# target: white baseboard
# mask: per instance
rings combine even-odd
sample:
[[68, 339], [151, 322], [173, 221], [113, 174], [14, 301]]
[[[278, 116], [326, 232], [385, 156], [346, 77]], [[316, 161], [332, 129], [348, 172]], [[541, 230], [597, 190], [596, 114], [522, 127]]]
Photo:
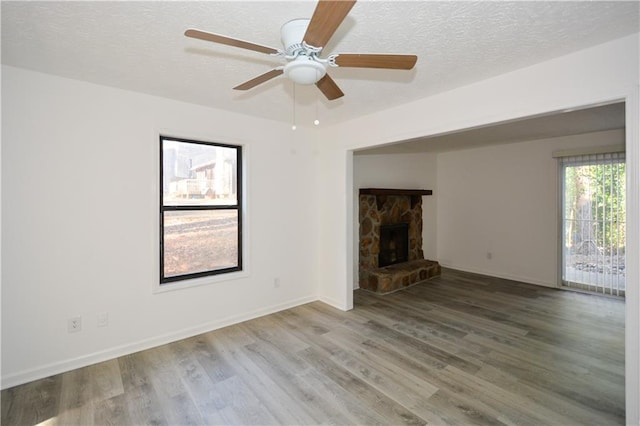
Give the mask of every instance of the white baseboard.
[[344, 303], [334, 299], [324, 296], [322, 296], [317, 299], [320, 301], [335, 308], [343, 311], [347, 311], [349, 310], [345, 305]]
[[[130, 344], [123, 345], [75, 358], [42, 366], [3, 376], [1, 382], [1, 389], [4, 389], [90, 365], [166, 344], [218, 329], [260, 317], [304, 304], [319, 300], [317, 297], [308, 296], [279, 304], [238, 315], [236, 315], [158, 336]], [[327, 303], [333, 306], [335, 304]]]
[[489, 271], [475, 268], [471, 267], [463, 267], [465, 266], [446, 264], [440, 263], [441, 267], [454, 270], [482, 275], [499, 278], [522, 282], [524, 283], [547, 287], [554, 288], [558, 287], [555, 283], [551, 283], [529, 277], [509, 274], [502, 273], [493, 271]]

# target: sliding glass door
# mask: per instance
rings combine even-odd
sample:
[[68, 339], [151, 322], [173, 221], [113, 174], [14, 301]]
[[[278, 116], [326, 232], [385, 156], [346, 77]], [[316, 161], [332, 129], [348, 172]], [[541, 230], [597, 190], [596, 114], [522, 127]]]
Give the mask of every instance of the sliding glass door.
[[562, 197], [562, 285], [568, 287], [609, 295], [625, 296], [625, 246], [626, 238], [625, 215], [625, 166], [624, 153], [607, 153], [565, 157], [561, 157]]

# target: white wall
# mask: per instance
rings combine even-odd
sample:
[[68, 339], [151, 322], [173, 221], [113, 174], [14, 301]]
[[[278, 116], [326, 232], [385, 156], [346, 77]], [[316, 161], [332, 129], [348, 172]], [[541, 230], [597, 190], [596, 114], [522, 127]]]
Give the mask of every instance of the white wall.
[[[318, 298], [318, 285], [315, 259], [318, 243], [315, 234], [309, 234], [310, 224], [319, 222], [315, 207], [316, 169], [309, 131], [302, 128], [293, 133], [289, 126], [230, 113], [3, 66], [2, 73], [2, 381], [4, 387], [176, 339]], [[182, 290], [152, 294], [158, 275], [158, 132], [244, 145], [247, 176], [247, 274], [237, 279]], [[82, 316], [83, 331], [73, 334], [67, 333], [67, 318]], [[109, 327], [97, 328], [97, 314], [109, 313]], [[280, 278], [280, 288], [273, 287], [275, 277]]]
[[[353, 305], [352, 293], [354, 255], [352, 251], [354, 202], [352, 182], [353, 171], [352, 150], [485, 125], [514, 119], [617, 100], [626, 100], [628, 104], [626, 144], [629, 156], [627, 172], [630, 177], [637, 177], [640, 160], [638, 121], [639, 51], [639, 35], [635, 34], [581, 51], [384, 111], [319, 130], [318, 139], [324, 141], [319, 156], [321, 181], [319, 194], [321, 225], [320, 253], [322, 260], [320, 296], [323, 300], [334, 301], [334, 305], [349, 310]], [[626, 363], [627, 423], [637, 425], [640, 421], [640, 353], [640, 309], [638, 289], [631, 286], [627, 294]], [[639, 228], [640, 206], [640, 185], [638, 181], [629, 180], [627, 190], [629, 194], [627, 257], [640, 260]], [[630, 262], [628, 273], [629, 282], [640, 282], [640, 270]]]
[[[558, 257], [558, 168], [557, 159], [552, 158], [553, 151], [591, 146], [624, 145], [624, 131], [609, 131], [568, 137], [540, 140], [443, 153], [438, 155], [438, 259], [442, 266], [553, 287], [557, 285]], [[492, 259], [486, 258], [489, 251]]]
[[[436, 231], [437, 199], [438, 192], [436, 188], [437, 182], [436, 154], [424, 153], [422, 154], [367, 155], [354, 155], [353, 174], [353, 198], [358, 201], [358, 192], [360, 188], [372, 188], [430, 189], [434, 191], [434, 195], [422, 197], [423, 205], [423, 247], [425, 258], [430, 259], [437, 259], [437, 235]], [[353, 255], [355, 260], [354, 265], [354, 289], [358, 286], [359, 227], [359, 215], [357, 201], [353, 210]]]
[[[625, 99], [638, 85], [638, 34], [620, 39], [440, 94], [319, 130], [318, 139], [323, 142], [319, 157], [322, 217], [321, 255], [323, 262], [321, 281], [328, 284], [321, 286], [321, 298], [336, 301], [336, 306], [350, 308], [354, 256], [352, 252], [343, 253], [340, 248], [352, 243], [353, 227], [351, 213], [354, 207], [353, 189], [344, 185], [353, 175], [350, 153], [354, 150], [405, 140], [455, 131], [551, 112]], [[345, 212], [348, 218], [345, 224]]]

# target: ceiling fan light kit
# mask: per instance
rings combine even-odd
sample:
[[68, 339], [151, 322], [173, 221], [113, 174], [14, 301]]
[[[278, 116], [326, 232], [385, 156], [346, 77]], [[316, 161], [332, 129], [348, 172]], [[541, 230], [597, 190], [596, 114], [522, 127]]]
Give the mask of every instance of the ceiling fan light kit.
[[360, 54], [342, 54], [333, 54], [324, 58], [320, 57], [323, 49], [356, 2], [356, 0], [319, 0], [311, 19], [295, 19], [287, 22], [281, 28], [281, 39], [285, 50], [277, 49], [221, 35], [194, 29], [187, 29], [185, 36], [255, 51], [287, 60], [287, 64], [275, 68], [261, 75], [234, 87], [235, 90], [247, 90], [283, 74], [297, 84], [307, 85], [315, 84], [328, 100], [337, 99], [345, 95], [327, 73], [327, 66], [411, 70], [417, 61], [416, 55]]
[[293, 61], [288, 63], [284, 67], [284, 75], [293, 81], [297, 84], [306, 85], [314, 84], [323, 77], [325, 76], [326, 72], [325, 66], [309, 57], [304, 56], [300, 56]]

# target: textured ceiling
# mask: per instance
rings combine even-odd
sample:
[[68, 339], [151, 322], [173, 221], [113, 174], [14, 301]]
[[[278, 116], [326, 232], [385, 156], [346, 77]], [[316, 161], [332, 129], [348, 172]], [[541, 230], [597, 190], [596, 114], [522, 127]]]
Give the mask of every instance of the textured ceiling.
[[[310, 1], [258, 2], [227, 1], [217, 2], [26, 2], [2, 1], [2, 63], [57, 75], [286, 122], [293, 118], [293, 84], [282, 76], [247, 92], [234, 92], [231, 88], [280, 64], [278, 60], [259, 53], [183, 37], [184, 30], [191, 27], [280, 48], [280, 26], [288, 20], [312, 15], [316, 3]], [[494, 2], [372, 1], [360, 0], [325, 48], [324, 53], [414, 53], [420, 57], [413, 71], [354, 69], [329, 69], [330, 73], [345, 93], [345, 97], [331, 102], [325, 100], [313, 86], [297, 86], [295, 91], [296, 113], [301, 121], [317, 114], [324, 123], [338, 122], [431, 95], [627, 35], [638, 31], [638, 2]]]

